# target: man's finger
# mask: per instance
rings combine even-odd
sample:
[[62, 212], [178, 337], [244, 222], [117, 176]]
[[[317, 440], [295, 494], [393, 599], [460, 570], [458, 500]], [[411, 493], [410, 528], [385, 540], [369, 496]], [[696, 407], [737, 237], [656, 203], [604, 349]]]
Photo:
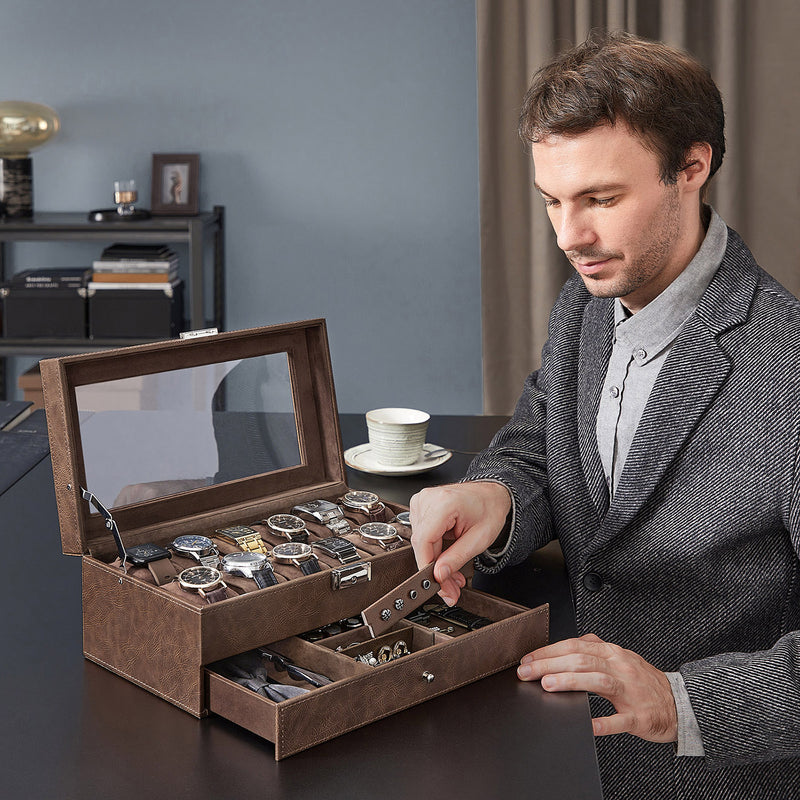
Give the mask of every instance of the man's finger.
[[631, 714], [623, 714], [620, 713], [609, 716], [593, 718], [593, 732], [595, 736], [604, 736], [630, 732], [634, 729], [635, 721]]
[[591, 640], [586, 637], [562, 640], [537, 649], [523, 656], [521, 663], [525, 664], [538, 660], [551, 658], [578, 653], [582, 653], [594, 655], [601, 657], [605, 656], [607, 652], [607, 645], [601, 639]]

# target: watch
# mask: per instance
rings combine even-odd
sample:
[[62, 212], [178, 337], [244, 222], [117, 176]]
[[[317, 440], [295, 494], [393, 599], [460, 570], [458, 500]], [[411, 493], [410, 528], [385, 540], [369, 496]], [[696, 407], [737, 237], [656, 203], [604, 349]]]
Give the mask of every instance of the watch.
[[311, 545], [298, 542], [286, 542], [275, 546], [272, 550], [272, 557], [280, 563], [291, 564], [295, 565], [306, 575], [312, 574], [322, 571], [317, 557], [313, 553]]
[[178, 574], [178, 582], [183, 590], [196, 592], [210, 603], [216, 602], [226, 599], [226, 585], [222, 580], [220, 571], [212, 567], [199, 565], [187, 568]]
[[393, 550], [402, 545], [404, 541], [398, 533], [396, 528], [391, 524], [379, 522], [371, 522], [360, 526], [358, 532], [362, 540], [370, 544], [379, 546], [385, 550]]
[[254, 580], [259, 588], [264, 588], [278, 584], [278, 580], [266, 555], [253, 552], [242, 552], [240, 553], [232, 553], [224, 555], [221, 560], [221, 566], [223, 571], [230, 574], [239, 575]]
[[259, 534], [253, 529], [247, 526], [238, 525], [222, 529], [217, 529], [215, 532], [218, 537], [238, 546], [242, 551], [259, 552], [265, 555], [269, 552], [268, 548]]
[[204, 566], [212, 566], [216, 567], [219, 561], [219, 551], [210, 538], [200, 535], [184, 535], [176, 538], [172, 543], [172, 547], [177, 555], [184, 556], [192, 559]]
[[340, 563], [345, 564], [359, 560], [360, 557], [354, 545], [348, 540], [338, 536], [334, 536], [313, 542], [312, 547], [316, 548], [327, 555], [338, 560]]
[[349, 522], [345, 519], [341, 508], [336, 504], [326, 500], [313, 500], [293, 506], [292, 513], [306, 513], [322, 524], [329, 528], [334, 534], [339, 535], [351, 532], [351, 527]]
[[286, 514], [284, 513], [272, 515], [263, 522], [273, 531], [291, 541], [308, 542], [308, 532], [304, 521], [299, 517], [293, 514]]
[[409, 528], [411, 528], [410, 512], [408, 511], [397, 513], [394, 521], [392, 522], [397, 522]]
[[177, 573], [171, 561], [171, 554], [169, 550], [152, 543], [147, 543], [125, 548], [125, 559], [131, 562], [134, 566], [147, 567], [151, 573], [157, 585], [161, 586], [174, 580]]
[[367, 515], [371, 521], [385, 521], [385, 515], [386, 507], [377, 494], [368, 491], [354, 490], [350, 490], [340, 500], [341, 504], [347, 508]]

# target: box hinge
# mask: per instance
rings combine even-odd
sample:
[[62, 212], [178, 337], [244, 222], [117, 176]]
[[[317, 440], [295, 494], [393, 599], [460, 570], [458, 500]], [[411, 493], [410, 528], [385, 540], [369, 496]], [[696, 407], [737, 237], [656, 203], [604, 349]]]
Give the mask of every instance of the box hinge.
[[333, 590], [350, 587], [358, 583], [369, 582], [371, 579], [371, 562], [358, 562], [337, 568], [331, 569], [331, 585]]

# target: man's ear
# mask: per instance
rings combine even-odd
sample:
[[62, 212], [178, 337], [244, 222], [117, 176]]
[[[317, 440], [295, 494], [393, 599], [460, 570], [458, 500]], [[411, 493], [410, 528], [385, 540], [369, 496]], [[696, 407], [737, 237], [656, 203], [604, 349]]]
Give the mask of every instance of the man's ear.
[[705, 142], [699, 142], [694, 144], [686, 151], [684, 164], [678, 176], [678, 182], [680, 186], [688, 191], [694, 191], [699, 192], [708, 179], [711, 167], [712, 151], [711, 145]]

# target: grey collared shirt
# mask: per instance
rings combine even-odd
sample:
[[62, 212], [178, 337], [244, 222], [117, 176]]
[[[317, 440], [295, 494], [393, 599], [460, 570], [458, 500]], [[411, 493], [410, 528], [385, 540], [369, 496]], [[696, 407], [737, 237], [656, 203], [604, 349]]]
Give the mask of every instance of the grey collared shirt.
[[[720, 264], [727, 245], [727, 227], [714, 210], [702, 245], [692, 260], [670, 285], [647, 305], [635, 314], [630, 314], [617, 297], [615, 304], [613, 347], [602, 391], [596, 424], [597, 443], [609, 490], [612, 499], [619, 486], [628, 452], [658, 374], [683, 326], [694, 311]], [[676, 672], [667, 674], [675, 700], [678, 718], [677, 755], [702, 756], [704, 752], [700, 731], [682, 676]]]
[[694, 310], [720, 264], [727, 245], [727, 227], [714, 210], [702, 245], [692, 260], [667, 288], [637, 313], [631, 315], [618, 298], [614, 302], [615, 313], [613, 347], [601, 395], [596, 424], [597, 443], [611, 498], [616, 492], [635, 432], [659, 372], [682, 328]]

